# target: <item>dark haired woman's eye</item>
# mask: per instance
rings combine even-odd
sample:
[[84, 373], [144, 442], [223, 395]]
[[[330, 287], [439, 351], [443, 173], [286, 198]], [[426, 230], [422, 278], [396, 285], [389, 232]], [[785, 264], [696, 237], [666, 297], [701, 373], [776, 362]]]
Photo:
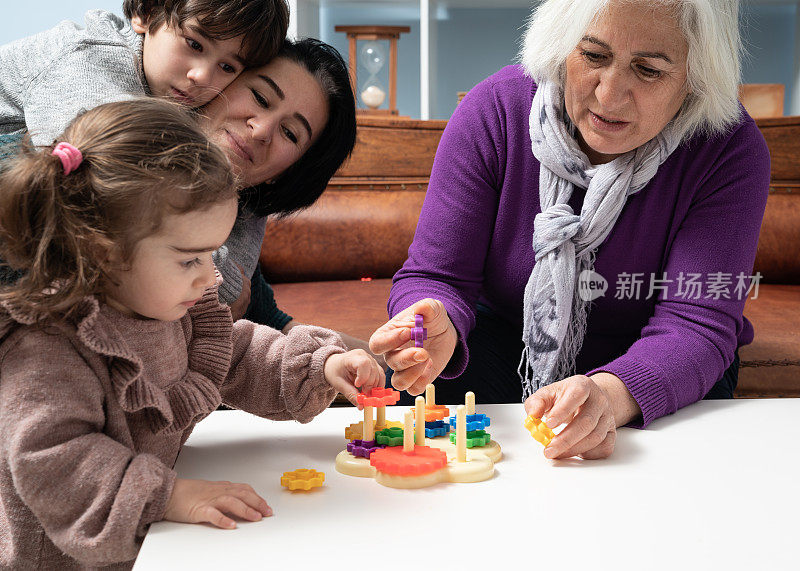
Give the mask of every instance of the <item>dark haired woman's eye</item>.
[[195, 51], [202, 52], [203, 48], [201, 44], [195, 40], [187, 37], [186, 40], [187, 44], [190, 48], [191, 49]]
[[236, 69], [232, 66], [231, 65], [226, 63], [221, 63], [223, 64], [220, 64], [221, 69], [226, 73], [230, 73], [231, 74], [236, 73]]
[[251, 89], [252, 95], [253, 93], [254, 98], [258, 105], [266, 109], [270, 108], [267, 100], [255, 89]]
[[297, 145], [298, 139], [294, 133], [289, 129], [283, 126], [283, 130], [288, 139]]

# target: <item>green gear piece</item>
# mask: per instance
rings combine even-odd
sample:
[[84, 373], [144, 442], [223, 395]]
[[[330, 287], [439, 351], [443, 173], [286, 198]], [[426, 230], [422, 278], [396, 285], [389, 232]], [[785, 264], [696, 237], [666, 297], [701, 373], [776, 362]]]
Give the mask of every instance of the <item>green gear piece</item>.
[[[480, 447], [486, 446], [491, 441], [491, 437], [489, 433], [485, 432], [485, 430], [467, 431], [466, 444], [467, 448]], [[456, 432], [450, 432], [450, 441], [455, 444], [456, 440]]]
[[393, 447], [394, 446], [402, 446], [404, 443], [404, 432], [403, 428], [397, 427], [391, 427], [382, 430], [376, 433], [376, 440], [377, 444]]

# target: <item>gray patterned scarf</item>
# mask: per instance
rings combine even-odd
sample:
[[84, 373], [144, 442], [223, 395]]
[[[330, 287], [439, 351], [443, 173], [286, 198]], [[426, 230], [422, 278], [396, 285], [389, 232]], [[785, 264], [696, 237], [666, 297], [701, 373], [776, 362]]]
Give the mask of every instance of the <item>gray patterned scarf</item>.
[[[629, 196], [642, 190], [681, 141], [671, 122], [654, 139], [606, 164], [592, 166], [573, 135], [575, 128], [568, 124], [562, 88], [543, 80], [538, 86], [531, 109], [529, 123], [533, 155], [540, 163], [539, 191], [541, 211], [535, 218], [533, 237], [535, 264], [525, 289], [523, 333], [524, 348], [519, 368], [525, 399], [541, 387], [574, 374], [575, 360], [584, 339], [589, 303], [578, 294], [578, 278], [582, 272], [593, 270], [594, 251], [611, 232]], [[580, 215], [576, 215], [568, 204], [574, 185], [587, 189]]]

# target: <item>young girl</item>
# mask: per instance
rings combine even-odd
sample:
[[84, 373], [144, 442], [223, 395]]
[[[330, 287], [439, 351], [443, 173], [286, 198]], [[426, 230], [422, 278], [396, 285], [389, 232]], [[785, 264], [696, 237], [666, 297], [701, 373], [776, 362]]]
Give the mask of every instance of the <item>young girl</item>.
[[207, 522], [223, 528], [235, 527], [233, 517], [253, 521], [272, 514], [265, 500], [247, 485], [178, 479], [171, 468], [194, 425], [223, 402], [264, 417], [308, 422], [331, 402], [338, 389], [354, 401], [358, 386], [365, 390], [382, 383], [382, 370], [363, 350], [347, 352], [337, 334], [316, 327], [297, 327], [287, 334], [243, 320], [233, 324], [229, 309], [219, 303], [211, 253], [225, 241], [237, 214], [237, 195], [226, 156], [177, 105], [151, 98], [103, 105], [75, 119], [55, 145], [39, 150], [26, 146], [0, 174], [0, 255], [25, 275], [0, 293], [0, 567], [60, 568], [132, 563], [148, 525], [154, 521]]

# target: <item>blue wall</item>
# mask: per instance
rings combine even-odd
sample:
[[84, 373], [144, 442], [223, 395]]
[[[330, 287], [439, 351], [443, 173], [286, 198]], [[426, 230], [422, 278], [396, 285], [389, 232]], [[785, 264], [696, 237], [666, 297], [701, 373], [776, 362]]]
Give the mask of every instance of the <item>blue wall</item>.
[[744, 4], [741, 11], [741, 34], [748, 53], [742, 61], [743, 83], [782, 83], [787, 87], [784, 107], [784, 114], [800, 114], [800, 110], [793, 113], [790, 106], [794, 81], [793, 73], [797, 11], [797, 5], [752, 5]]
[[83, 21], [83, 14], [89, 9], [102, 9], [122, 14], [122, 0], [14, 0], [4, 0], [2, 8], [2, 18], [0, 18], [0, 44], [4, 44], [51, 28], [63, 20]]
[[[437, 16], [438, 44], [436, 66], [438, 82], [431, 118], [447, 119], [454, 109], [457, 91], [466, 91], [491, 73], [514, 61], [528, 10], [520, 9], [439, 9]], [[793, 79], [793, 63], [797, 15], [797, 4], [750, 4], [742, 2], [742, 32], [749, 54], [743, 62], [743, 80], [747, 83], [782, 83], [786, 85], [786, 114], [790, 113]], [[411, 32], [400, 37], [399, 54], [398, 106], [401, 114], [416, 117], [420, 116], [419, 37], [418, 9], [416, 5], [392, 4], [366, 8], [365, 4], [325, 6], [320, 8], [320, 36], [347, 56], [347, 41], [345, 35], [334, 31], [334, 25], [353, 25], [386, 24], [411, 26]], [[121, 0], [41, 0], [22, 2], [4, 2], [3, 16], [0, 20], [0, 44], [44, 30], [64, 19], [81, 21], [84, 11], [93, 8], [101, 8], [121, 13]]]
[[[467, 90], [498, 69], [514, 62], [529, 11], [522, 9], [440, 9], [438, 13], [438, 39], [437, 56], [438, 84], [432, 118], [448, 119], [455, 106], [457, 92]], [[795, 35], [797, 4], [752, 4], [741, 2], [741, 32], [749, 55], [743, 61], [743, 83], [783, 83], [786, 87], [785, 114], [791, 114], [790, 103], [792, 95]], [[347, 41], [343, 34], [334, 32], [334, 26], [343, 24], [362, 25], [376, 24], [409, 25], [412, 33], [400, 36], [398, 106], [401, 114], [419, 118], [419, 38], [418, 9], [414, 7], [401, 8], [377, 7], [366, 10], [363, 6], [328, 6], [321, 7], [320, 34], [324, 40], [335, 45], [347, 57]]]
[[431, 118], [446, 119], [450, 117], [457, 103], [457, 92], [466, 91], [504, 66], [514, 62], [520, 47], [525, 23], [529, 15], [529, 9], [499, 9], [493, 10], [471, 9], [448, 10], [447, 19], [438, 21], [437, 67], [440, 73], [436, 106]]

